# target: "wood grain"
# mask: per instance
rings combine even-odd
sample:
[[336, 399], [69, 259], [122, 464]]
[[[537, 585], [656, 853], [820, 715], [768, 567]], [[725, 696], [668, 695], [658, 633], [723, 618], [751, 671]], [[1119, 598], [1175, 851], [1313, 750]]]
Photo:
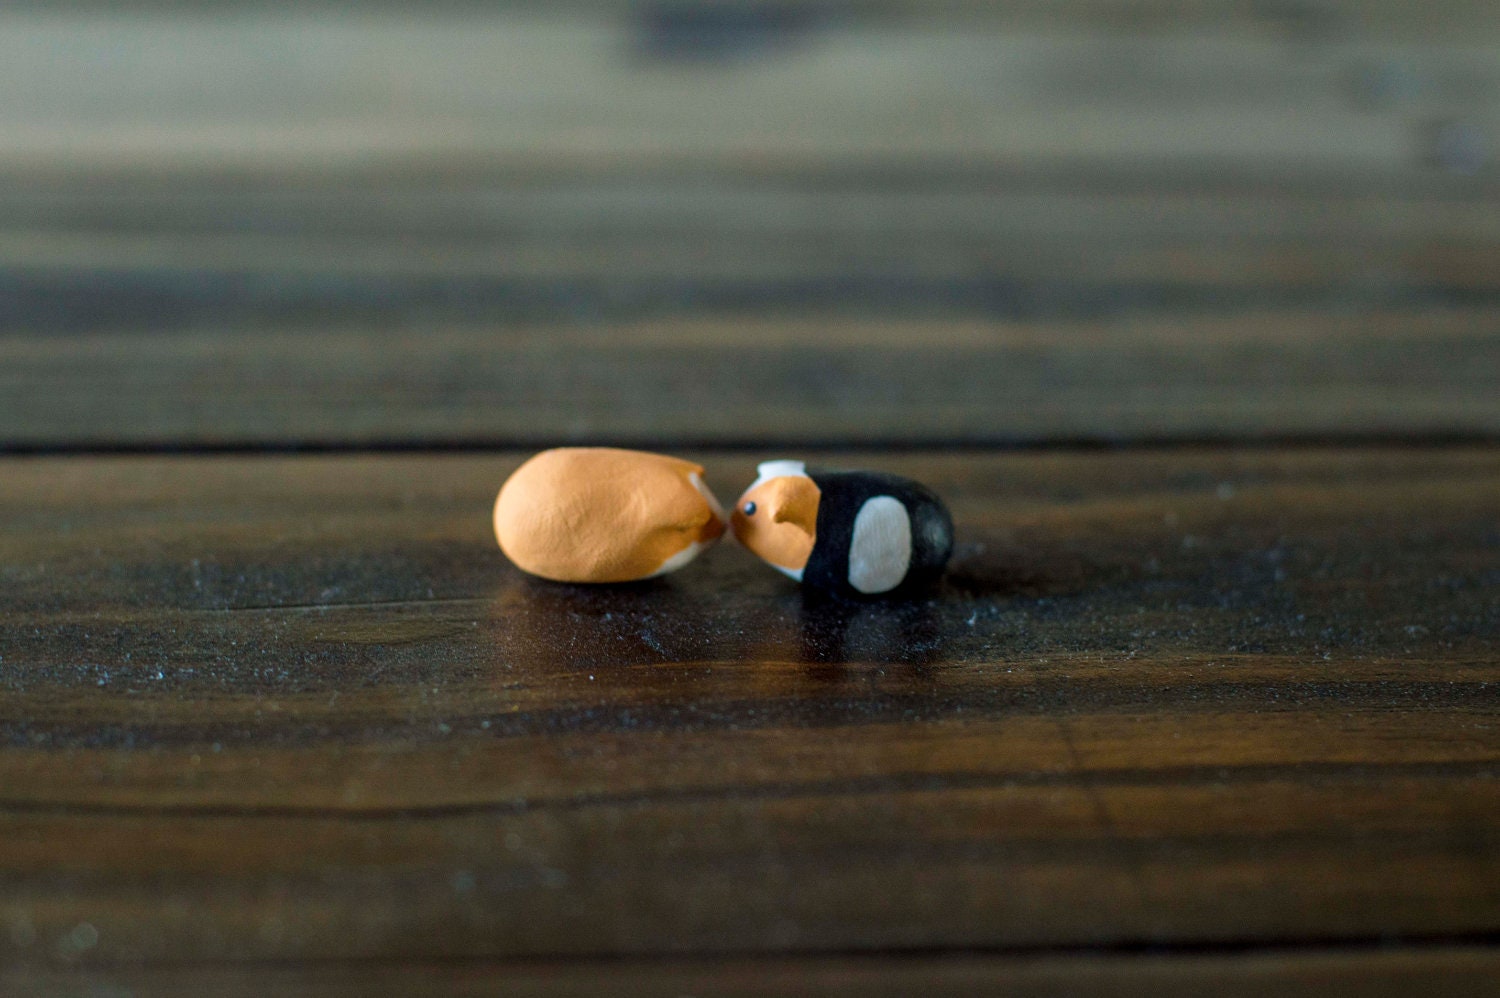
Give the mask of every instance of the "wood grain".
[[[12, 97], [0, 109], [0, 170], [220, 170], [429, 169], [458, 161], [519, 165], [588, 164], [1082, 161], [1165, 165], [1218, 160], [1281, 173], [1328, 167], [1408, 176], [1428, 170], [1437, 129], [1457, 121], [1488, 131], [1500, 125], [1500, 63], [1493, 46], [1500, 24], [1492, 8], [1460, 0], [1402, 18], [1367, 14], [1367, 5], [1129, 5], [1102, 19], [1100, 5], [1066, 5], [1033, 20], [1003, 11], [951, 19], [938, 10], [900, 19], [867, 5], [751, 19], [726, 17], [673, 30], [663, 4], [564, 10], [471, 4], [434, 10], [288, 9], [258, 3], [231, 9], [7, 9], [0, 19], [0, 86]], [[1494, 169], [1481, 154], [1450, 161], [1463, 172]]]
[[516, 446], [563, 441], [833, 445], [1175, 440], [1492, 438], [1500, 429], [1496, 325], [1500, 267], [1500, 62], [1494, 5], [1452, 0], [1414, 15], [1399, 4], [1107, 4], [562, 5], [445, 3], [434, 11], [247, 3], [212, 12], [177, 3], [12, 6], [0, 18], [0, 447], [25, 450], [204, 447]]
[[0, 193], [0, 445], [15, 448], [230, 446], [504, 445], [609, 440], [647, 443], [998, 443], [1091, 440], [1490, 436], [1500, 432], [1499, 235], [1492, 194], [1427, 182], [1345, 191], [1332, 181], [1290, 191], [1274, 183], [1129, 175], [938, 174], [905, 179], [840, 175], [493, 179], [440, 184], [219, 182], [110, 184], [16, 181]]
[[[0, 471], [0, 916], [5, 963], [94, 968], [184, 990], [160, 964], [192, 961], [207, 975], [283, 960], [288, 981], [328, 960], [422, 961], [952, 951], [996, 954], [956, 966], [996, 977], [1060, 947], [1263, 947], [1293, 941], [1471, 943], [1481, 948], [1384, 957], [1461, 982], [1490, 971], [1500, 916], [1500, 732], [1496, 714], [1500, 459], [1493, 449], [1230, 450], [1089, 454], [879, 456], [878, 465], [924, 478], [951, 500], [961, 541], [953, 571], [932, 598], [896, 605], [821, 605], [731, 547], [657, 584], [587, 590], [528, 581], [506, 565], [487, 535], [487, 504], [519, 454], [461, 457], [6, 459]], [[1177, 984], [1243, 958], [1221, 953], [1120, 979]], [[747, 458], [708, 454], [709, 480], [729, 496], [752, 477]], [[641, 994], [696, 972], [673, 964], [637, 977]], [[1298, 977], [1298, 954], [1259, 970]], [[1373, 973], [1356, 958], [1328, 980]], [[860, 971], [830, 967], [846, 989]]]
[[0, 974], [0, 984], [21, 995], [90, 996], [123, 992], [148, 996], [219, 994], [229, 998], [275, 993], [295, 998], [306, 995], [576, 995], [580, 996], [785, 995], [969, 996], [977, 993], [1036, 996], [1198, 996], [1209, 990], [1233, 998], [1275, 994], [1311, 998], [1329, 994], [1401, 997], [1410, 994], [1468, 997], [1493, 994], [1497, 967], [1495, 954], [1485, 948], [1444, 946], [1410, 949], [1392, 945], [1377, 951], [1331, 949], [1323, 952], [1271, 951], [1248, 954], [1141, 954], [1124, 956], [1095, 952], [1034, 956], [876, 956], [638, 959], [422, 963], [369, 966], [354, 963], [246, 968], [229, 966], [151, 968], [125, 967], [59, 970], [28, 967]]
[[613, 324], [426, 327], [419, 336], [404, 324], [309, 328], [205, 328], [165, 336], [155, 331], [0, 337], [0, 412], [8, 448], [236, 446], [513, 446], [609, 441], [660, 447], [694, 444], [987, 444], [1204, 439], [1490, 437], [1500, 432], [1500, 345], [1493, 306], [1355, 310], [1263, 310], [1240, 316], [1120, 316], [1104, 321], [806, 319], [792, 322], [750, 317]]
[[1356, 179], [1338, 172], [1293, 178], [1211, 169], [881, 168], [868, 169], [465, 173], [446, 178], [222, 176], [187, 180], [25, 177], [0, 182], [0, 445], [35, 448], [222, 446], [514, 445], [603, 439], [647, 443], [969, 443], [1218, 438], [1491, 436], [1500, 431], [1499, 217], [1492, 184], [1479, 178]]

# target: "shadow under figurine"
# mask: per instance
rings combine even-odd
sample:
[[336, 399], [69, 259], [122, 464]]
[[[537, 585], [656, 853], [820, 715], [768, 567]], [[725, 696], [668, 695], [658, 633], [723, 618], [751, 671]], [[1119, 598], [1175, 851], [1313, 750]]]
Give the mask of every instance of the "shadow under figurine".
[[868, 597], [909, 592], [939, 579], [953, 549], [953, 526], [949, 512], [938, 497], [920, 483], [896, 475], [865, 471], [838, 471], [807, 467], [800, 461], [771, 461], [758, 465], [759, 477], [738, 500], [730, 518], [735, 537], [758, 557], [803, 584], [833, 594]]

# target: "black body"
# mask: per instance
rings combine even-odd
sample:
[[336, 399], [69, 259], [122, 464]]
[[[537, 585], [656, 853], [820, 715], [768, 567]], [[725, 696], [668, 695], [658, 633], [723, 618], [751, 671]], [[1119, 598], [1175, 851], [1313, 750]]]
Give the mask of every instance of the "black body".
[[[807, 469], [807, 474], [821, 491], [816, 523], [816, 539], [803, 574], [802, 583], [830, 592], [862, 598], [879, 597], [929, 585], [941, 575], [953, 549], [953, 527], [950, 514], [939, 498], [922, 484], [899, 476], [878, 472]], [[900, 584], [887, 592], [865, 594], [849, 585], [849, 559], [855, 519], [866, 500], [880, 496], [892, 496], [905, 506], [910, 518], [912, 551], [908, 571]]]

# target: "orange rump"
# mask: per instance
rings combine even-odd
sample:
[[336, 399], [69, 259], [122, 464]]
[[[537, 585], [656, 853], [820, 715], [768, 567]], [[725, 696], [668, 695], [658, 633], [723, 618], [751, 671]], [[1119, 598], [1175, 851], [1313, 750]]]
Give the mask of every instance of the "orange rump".
[[702, 481], [702, 467], [687, 461], [658, 454], [613, 448], [558, 448], [536, 454], [512, 474], [500, 491], [494, 509], [494, 528], [501, 550], [523, 571], [556, 581], [600, 583], [634, 581], [681, 568], [721, 536], [726, 528], [722, 509]]

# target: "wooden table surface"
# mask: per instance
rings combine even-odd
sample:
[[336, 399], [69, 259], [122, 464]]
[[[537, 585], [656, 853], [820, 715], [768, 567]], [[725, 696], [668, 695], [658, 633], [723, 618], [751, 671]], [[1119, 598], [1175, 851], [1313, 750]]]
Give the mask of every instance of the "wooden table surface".
[[[960, 533], [955, 563], [940, 591], [907, 604], [822, 604], [732, 546], [661, 582], [590, 589], [532, 581], [507, 564], [488, 536], [487, 503], [518, 455], [428, 456], [9, 458], [0, 477], [0, 557], [4, 566], [0, 779], [7, 953], [28, 963], [76, 962], [103, 980], [185, 993], [249, 967], [280, 983], [336, 980], [353, 992], [400, 991], [427, 965], [466, 987], [519, 972], [532, 988], [610, 992], [764, 986], [761, 971], [860, 993], [931, 980], [959, 994], [1000, 973], [1062, 991], [1108, 982], [1124, 991], [1191, 991], [1231, 977], [1256, 990], [1413, 973], [1456, 995], [1500, 972], [1494, 941], [1500, 902], [1500, 600], [1500, 453], [1488, 448], [1249, 448], [1070, 454], [818, 455], [918, 475], [949, 497]], [[733, 492], [751, 476], [744, 454], [705, 454], [710, 480]]]
[[[173, 1], [63, 6], [32, 0], [1, 12], [0, 241], [0, 995], [751, 994], [1500, 995], [1500, 407], [1500, 24], [1490, 3], [1254, 5], [880, 3], [728, 6], [730, 21], [693, 21], [692, 4], [443, 4], [428, 18], [388, 6], [238, 4], [224, 14]], [[727, 500], [775, 456], [889, 470], [925, 480], [952, 505], [959, 546], [940, 586], [906, 602], [822, 602], [728, 543], [663, 581], [589, 589], [526, 578], [494, 546], [489, 506], [506, 475], [539, 446], [616, 442], [695, 457]]]

